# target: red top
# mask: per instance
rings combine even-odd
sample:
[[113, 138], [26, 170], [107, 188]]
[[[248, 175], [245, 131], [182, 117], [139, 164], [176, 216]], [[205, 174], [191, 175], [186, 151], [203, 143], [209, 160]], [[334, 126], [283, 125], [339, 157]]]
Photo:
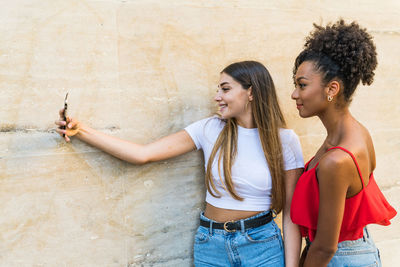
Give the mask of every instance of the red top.
[[[397, 213], [391, 205], [386, 200], [375, 181], [372, 173], [371, 173], [368, 185], [365, 186], [360, 170], [359, 166], [353, 154], [349, 151], [341, 147], [332, 147], [327, 151], [337, 148], [347, 152], [352, 158], [356, 166], [362, 182], [363, 186], [360, 192], [350, 198], [346, 198], [343, 218], [338, 242], [349, 240], [355, 240], [363, 237], [363, 228], [367, 225], [373, 223], [384, 225], [389, 225], [390, 221]], [[313, 169], [307, 170], [308, 166], [312, 159], [305, 165], [305, 169], [298, 181], [293, 196], [291, 206], [291, 215], [292, 221], [300, 226], [300, 230], [303, 237], [308, 237], [312, 241], [314, 240], [317, 228], [319, 204], [319, 192], [318, 181], [316, 175], [316, 169], [318, 162]]]

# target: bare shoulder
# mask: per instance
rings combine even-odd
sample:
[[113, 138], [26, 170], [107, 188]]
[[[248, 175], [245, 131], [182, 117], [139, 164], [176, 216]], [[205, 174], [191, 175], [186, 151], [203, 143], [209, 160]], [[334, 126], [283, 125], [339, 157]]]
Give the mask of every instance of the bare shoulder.
[[370, 167], [370, 171], [374, 171], [376, 163], [375, 152], [373, 141], [371, 136], [367, 128], [359, 122], [358, 123], [360, 127], [360, 135], [359, 137], [355, 136], [352, 141], [352, 144], [357, 144], [358, 146], [358, 154], [356, 150], [355, 153], [356, 157], [360, 157], [361, 159], [365, 159]]
[[350, 155], [344, 151], [340, 149], [335, 149], [327, 152], [321, 159], [317, 168], [317, 176], [320, 183], [324, 183], [326, 182], [329, 184], [336, 183], [338, 182], [343, 185], [349, 185], [350, 183], [349, 176], [354, 175], [354, 162]]

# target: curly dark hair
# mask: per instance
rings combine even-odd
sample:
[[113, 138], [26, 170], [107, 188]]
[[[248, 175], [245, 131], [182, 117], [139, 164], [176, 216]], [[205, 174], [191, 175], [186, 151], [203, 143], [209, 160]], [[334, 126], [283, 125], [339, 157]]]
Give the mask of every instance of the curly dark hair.
[[329, 24], [325, 27], [320, 26], [313, 24], [315, 28], [306, 39], [304, 50], [296, 57], [293, 73], [295, 75], [299, 66], [305, 61], [310, 61], [314, 62], [315, 70], [322, 74], [322, 81], [326, 84], [334, 78], [338, 78], [342, 81], [344, 86], [343, 94], [345, 102], [351, 102], [351, 97], [360, 81], [364, 84], [370, 85], [373, 82], [374, 72], [377, 66], [377, 57], [376, 48], [372, 40], [372, 36], [355, 22], [347, 25], [342, 18], [333, 25]]

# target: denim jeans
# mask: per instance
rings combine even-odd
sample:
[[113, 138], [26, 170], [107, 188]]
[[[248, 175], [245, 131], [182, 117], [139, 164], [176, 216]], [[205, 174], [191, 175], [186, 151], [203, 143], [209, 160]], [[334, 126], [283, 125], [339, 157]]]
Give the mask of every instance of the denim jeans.
[[[338, 248], [335, 254], [327, 266], [328, 267], [370, 267], [374, 266], [381, 267], [381, 262], [379, 252], [374, 243], [368, 232], [367, 228], [364, 228], [364, 234], [362, 238], [352, 241], [343, 241], [338, 244]], [[310, 243], [307, 244], [310, 245]]]
[[[200, 225], [195, 236], [194, 247], [194, 263], [196, 267], [211, 266], [215, 267], [222, 266], [244, 267], [249, 266], [254, 267], [263, 266], [284, 267], [284, 249], [280, 230], [274, 221], [272, 221], [259, 227], [246, 230], [242, 229], [235, 232], [227, 232], [224, 230], [207, 228]], [[242, 220], [242, 224], [246, 220], [258, 217], [268, 213], [268, 211], [257, 214], [258, 215]], [[205, 217], [202, 212], [201, 216], [202, 220], [213, 221]]]

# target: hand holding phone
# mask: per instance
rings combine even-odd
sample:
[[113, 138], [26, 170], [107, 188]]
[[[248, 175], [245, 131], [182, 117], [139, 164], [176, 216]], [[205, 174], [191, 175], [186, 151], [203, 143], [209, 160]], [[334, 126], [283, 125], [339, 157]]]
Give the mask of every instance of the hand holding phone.
[[67, 102], [68, 96], [68, 92], [65, 97], [64, 104], [64, 108], [59, 111], [59, 119], [55, 121], [55, 124], [59, 127], [55, 130], [65, 139], [65, 141], [69, 142], [70, 141], [70, 137], [75, 135], [80, 131], [81, 125], [78, 121], [74, 119], [67, 116], [68, 104], [68, 100]]
[[[67, 120], [67, 116], [68, 102], [67, 100], [69, 92], [68, 94], [68, 91], [65, 97], [64, 103], [63, 118], [66, 123]], [[62, 126], [60, 127], [65, 130], [66, 129], [66, 125]], [[63, 134], [63, 137], [65, 137], [65, 134]]]

